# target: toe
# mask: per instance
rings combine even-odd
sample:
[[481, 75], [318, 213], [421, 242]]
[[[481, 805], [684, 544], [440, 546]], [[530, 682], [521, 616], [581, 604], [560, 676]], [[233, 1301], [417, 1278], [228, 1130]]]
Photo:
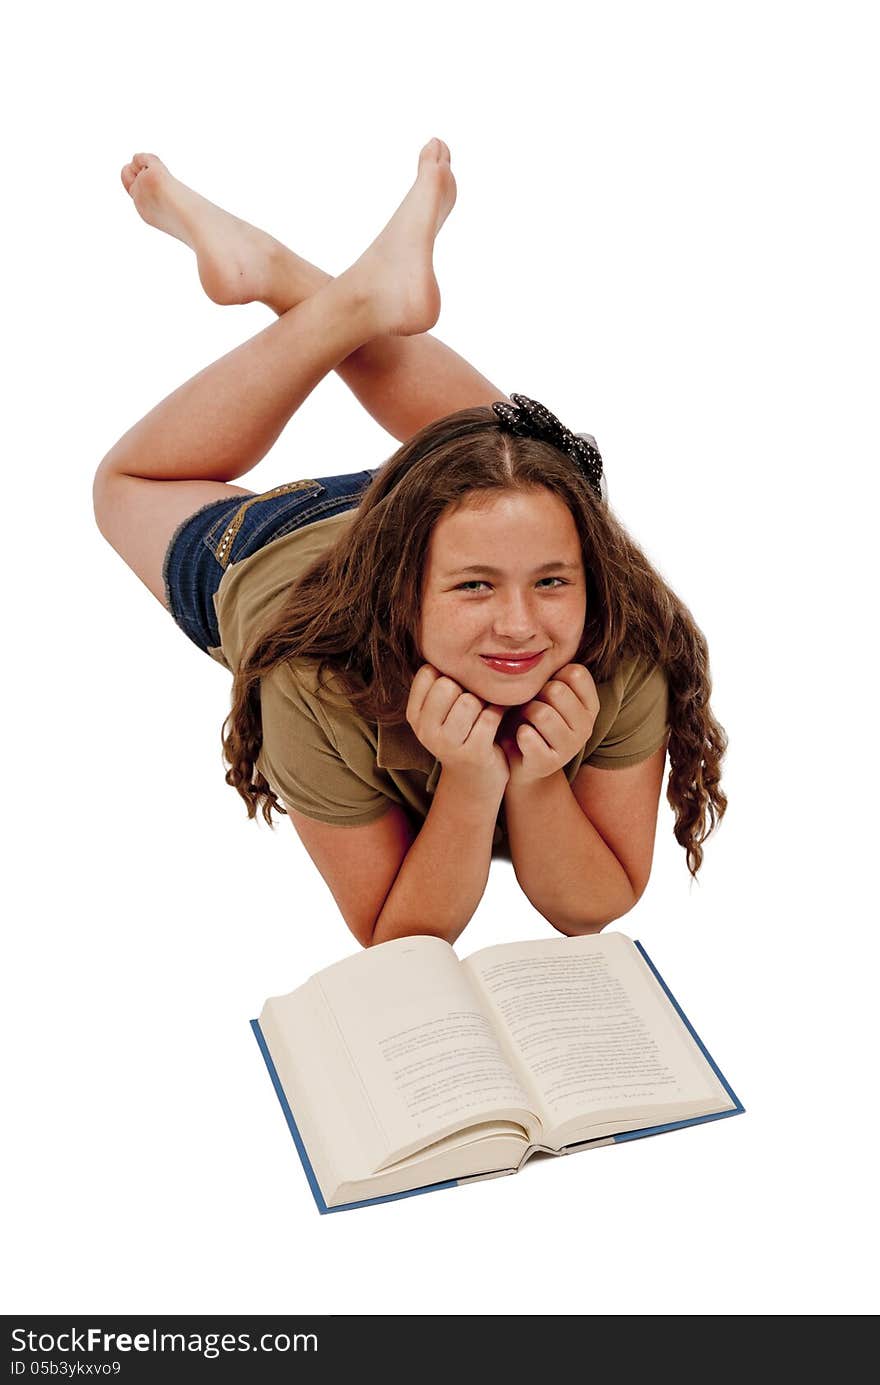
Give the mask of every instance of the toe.
[[154, 165], [161, 165], [161, 162], [155, 154], [147, 152], [141, 152], [134, 155], [132, 160], [132, 164], [136, 172], [146, 169]]

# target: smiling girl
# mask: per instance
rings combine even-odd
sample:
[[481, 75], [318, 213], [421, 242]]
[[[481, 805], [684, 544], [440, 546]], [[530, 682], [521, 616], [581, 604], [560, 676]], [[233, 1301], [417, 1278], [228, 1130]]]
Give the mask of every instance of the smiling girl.
[[[102, 461], [93, 484], [98, 528], [196, 644], [233, 673], [232, 708], [222, 736], [228, 783], [244, 798], [250, 816], [286, 813], [363, 946], [414, 933], [457, 939], [482, 898], [493, 852], [507, 855], [528, 899], [562, 934], [594, 933], [635, 906], [648, 882], [667, 751], [671, 765], [667, 795], [692, 877], [702, 865], [702, 843], [727, 808], [718, 780], [727, 736], [711, 714], [707, 644], [689, 613], [636, 546], [608, 506], [599, 454], [589, 435], [573, 435], [537, 401], [503, 393], [429, 333], [441, 308], [432, 262], [433, 241], [456, 200], [448, 147], [434, 139], [421, 150], [417, 180], [386, 227], [351, 268], [335, 279], [178, 182], [154, 154], [137, 154], [121, 173], [142, 219], [193, 247], [203, 288], [218, 303], [264, 302], [279, 320], [184, 384], [123, 436]], [[314, 386], [333, 368], [401, 447], [378, 469], [295, 481], [259, 494], [229, 483], [257, 465]]]

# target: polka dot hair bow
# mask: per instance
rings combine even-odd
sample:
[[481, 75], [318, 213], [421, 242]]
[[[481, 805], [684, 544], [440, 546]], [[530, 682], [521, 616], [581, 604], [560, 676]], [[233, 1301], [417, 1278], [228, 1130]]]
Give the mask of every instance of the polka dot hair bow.
[[599, 500], [603, 500], [603, 466], [601, 456], [590, 434], [576, 435], [566, 428], [555, 415], [539, 402], [517, 393], [512, 393], [511, 398], [517, 407], [498, 401], [491, 406], [502, 425], [517, 436], [529, 437], [555, 445], [573, 459]]

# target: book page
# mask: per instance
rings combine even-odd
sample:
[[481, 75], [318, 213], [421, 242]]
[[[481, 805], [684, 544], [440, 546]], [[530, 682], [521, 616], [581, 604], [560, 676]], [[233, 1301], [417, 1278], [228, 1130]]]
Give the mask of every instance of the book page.
[[517, 1121], [531, 1138], [540, 1128], [534, 1105], [507, 1062], [493, 1028], [494, 1020], [482, 996], [464, 972], [452, 948], [440, 939], [414, 936], [376, 946], [323, 970], [308, 983], [322, 994], [352, 1068], [357, 1073], [386, 1145], [386, 1155], [374, 1172], [452, 1133], [490, 1121]]
[[467, 958], [462, 966], [478, 978], [508, 1037], [513, 1050], [538, 1089], [547, 1136], [580, 1116], [585, 1127], [613, 1116], [632, 1121], [667, 1108], [705, 1105], [709, 1110], [726, 1109], [732, 1103], [631, 940], [621, 933], [489, 947]]

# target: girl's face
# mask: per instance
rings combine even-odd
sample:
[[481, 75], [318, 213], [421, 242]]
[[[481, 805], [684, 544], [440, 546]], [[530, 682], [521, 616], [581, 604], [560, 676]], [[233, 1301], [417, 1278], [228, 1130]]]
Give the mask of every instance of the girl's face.
[[[567, 505], [548, 489], [478, 493], [442, 515], [431, 535], [423, 584], [420, 646], [423, 659], [487, 702], [515, 707], [531, 700], [557, 670], [573, 660], [580, 642], [586, 613], [586, 581], [577, 529]], [[493, 664], [488, 658], [537, 655], [535, 660]]]

